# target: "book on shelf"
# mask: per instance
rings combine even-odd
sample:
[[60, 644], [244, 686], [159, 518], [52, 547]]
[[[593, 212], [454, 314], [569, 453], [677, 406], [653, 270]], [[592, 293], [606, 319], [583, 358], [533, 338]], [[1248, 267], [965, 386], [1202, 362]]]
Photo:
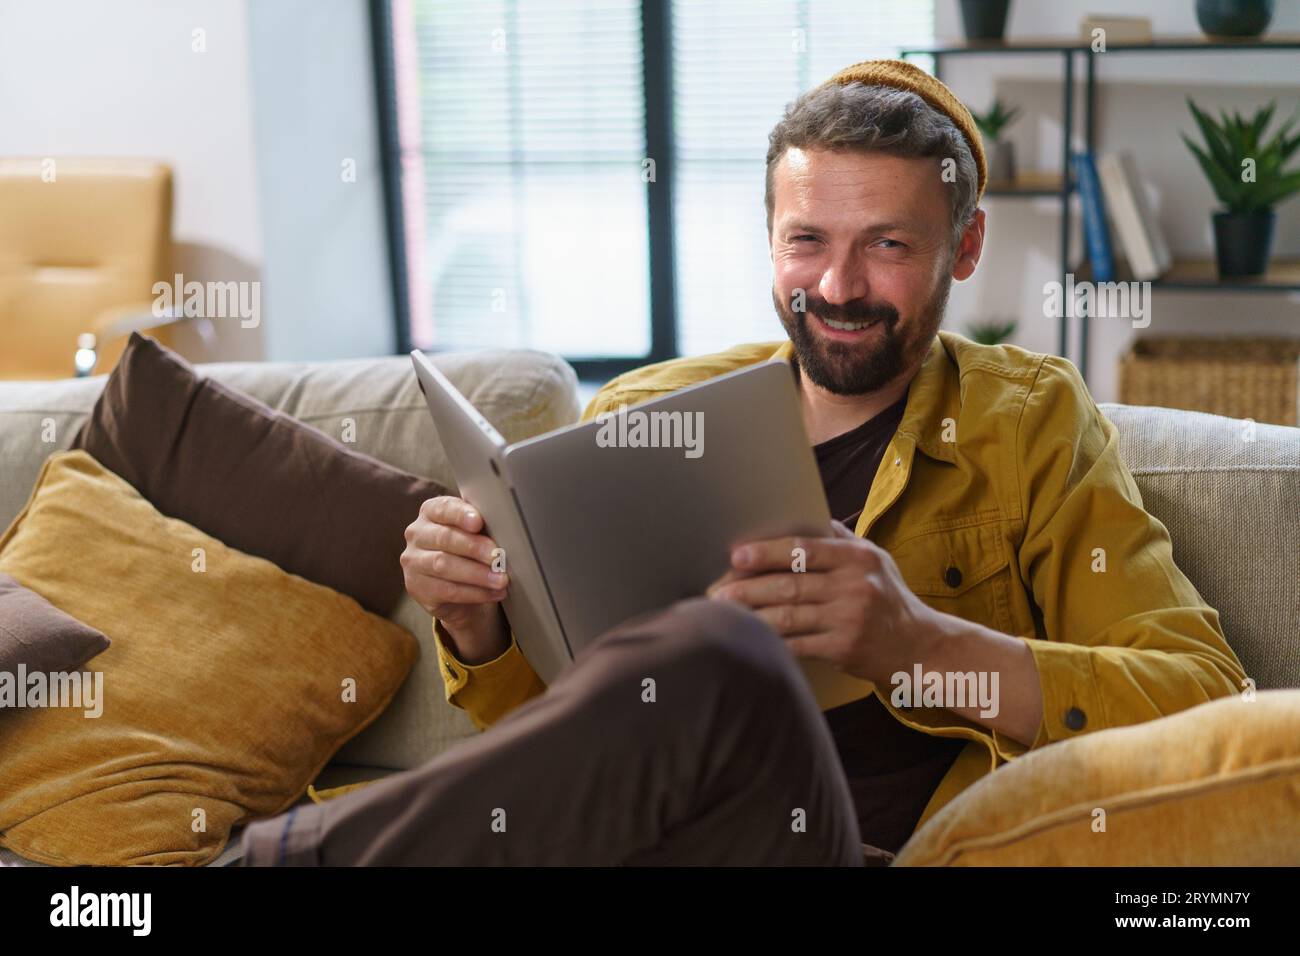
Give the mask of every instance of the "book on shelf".
[[1093, 281], [1112, 281], [1115, 277], [1115, 266], [1098, 175], [1093, 155], [1089, 150], [1074, 153], [1072, 158], [1075, 179], [1081, 203], [1085, 242]]
[[1171, 258], [1163, 233], [1153, 213], [1131, 152], [1120, 151], [1102, 155], [1096, 163], [1107, 213], [1114, 226], [1117, 239], [1133, 272], [1133, 278], [1140, 280], [1156, 279], [1170, 268]]
[[1151, 18], [1145, 17], [1134, 17], [1090, 14], [1080, 19], [1080, 33], [1083, 40], [1090, 43], [1093, 39], [1093, 31], [1097, 29], [1104, 30], [1105, 43], [1150, 43], [1153, 38]]

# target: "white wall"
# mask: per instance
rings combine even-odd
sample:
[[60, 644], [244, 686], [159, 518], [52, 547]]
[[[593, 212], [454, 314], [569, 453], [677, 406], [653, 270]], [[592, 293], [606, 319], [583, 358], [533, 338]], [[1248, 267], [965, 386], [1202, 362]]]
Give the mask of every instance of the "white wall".
[[[177, 244], [175, 265], [189, 280], [257, 279], [263, 254], [257, 209], [245, 2], [241, 0], [131, 0], [106, 4], [100, 0], [5, 0], [0, 3], [0, 155], [54, 157], [74, 155], [137, 156], [161, 159], [173, 166], [175, 193], [173, 232]], [[260, 330], [222, 322], [217, 354], [230, 358], [258, 357], [262, 351]], [[192, 50], [194, 29], [205, 30], [206, 53]], [[187, 353], [201, 357], [197, 341], [178, 342]]]
[[[250, 4], [249, 17], [259, 191], [265, 258], [263, 301], [269, 318], [265, 330], [268, 357], [301, 361], [392, 354], [396, 340], [392, 308], [368, 13], [365, 0], [259, 0]], [[344, 181], [343, 161], [355, 162], [355, 181]]]
[[[245, 330], [238, 321], [220, 322], [215, 349], [190, 334], [177, 343], [194, 360], [223, 359], [315, 360], [391, 353], [394, 343], [366, 0], [18, 0], [0, 0], [0, 156], [127, 155], [161, 158], [174, 168], [176, 265], [188, 281], [261, 281], [261, 327]], [[339, 164], [347, 156], [357, 160], [357, 182], [342, 183]], [[203, 30], [204, 53], [194, 51], [194, 30]]]
[[[1215, 197], [1177, 132], [1194, 133], [1194, 123], [1183, 98], [1189, 94], [1201, 105], [1251, 110], [1272, 98], [1279, 99], [1278, 115], [1287, 116], [1300, 102], [1300, 51], [1258, 53], [1107, 53], [1097, 61], [1097, 152], [1131, 149], [1157, 204], [1156, 213], [1175, 256], [1213, 257], [1210, 217]], [[968, 321], [1004, 315], [1020, 320], [1016, 343], [1040, 351], [1056, 351], [1057, 320], [1043, 317], [1042, 283], [1059, 278], [1059, 201], [989, 197], [982, 203], [988, 214], [985, 254], [976, 275], [953, 287], [946, 326], [961, 331]], [[1117, 361], [1135, 335], [1183, 333], [1211, 335], [1244, 334], [1300, 336], [1300, 293], [1197, 293], [1154, 290], [1152, 321], [1149, 328], [1136, 332], [1127, 320], [1096, 318], [1090, 324], [1088, 379], [1097, 401], [1117, 401]], [[1026, 113], [1009, 129], [1023, 167], [1060, 169], [1061, 54], [949, 57], [943, 61], [943, 80], [969, 105], [984, 110], [997, 93], [1026, 105]], [[1129, 0], [1120, 7], [1090, 0], [1012, 0], [1007, 38], [1076, 35], [1083, 15], [1107, 11], [1150, 18], [1156, 35], [1200, 35], [1192, 0]], [[1300, 256], [1300, 198], [1278, 206], [1275, 257]], [[936, 0], [936, 33], [941, 40], [962, 37], [957, 0]], [[1300, 2], [1280, 0], [1269, 33], [1300, 33]], [[1084, 257], [1078, 199], [1072, 205], [1072, 263]], [[1076, 143], [1082, 145], [1082, 97], [1076, 103]], [[1077, 321], [1072, 328], [1070, 357], [1078, 364]], [[1082, 80], [1083, 57], [1076, 57], [1076, 78]]]

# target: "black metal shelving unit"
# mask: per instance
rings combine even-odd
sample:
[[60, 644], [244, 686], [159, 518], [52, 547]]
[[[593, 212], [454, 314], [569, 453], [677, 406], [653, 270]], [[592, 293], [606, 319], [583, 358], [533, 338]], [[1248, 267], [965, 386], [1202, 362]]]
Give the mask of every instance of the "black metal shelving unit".
[[[1011, 197], [1058, 197], [1060, 202], [1059, 261], [1062, 284], [1070, 272], [1071, 195], [1076, 189], [1070, 173], [1070, 159], [1074, 142], [1076, 61], [1083, 58], [1084, 105], [1083, 141], [1087, 150], [1095, 153], [1095, 103], [1097, 60], [1103, 55], [1175, 52], [1279, 52], [1300, 49], [1300, 35], [1279, 35], [1250, 39], [1162, 38], [1143, 43], [1108, 43], [1104, 52], [1096, 52], [1086, 40], [1070, 38], [1014, 39], [1008, 42], [956, 42], [900, 50], [900, 59], [923, 55], [933, 57], [934, 75], [941, 80], [944, 56], [1057, 55], [1061, 58], [1063, 82], [1062, 103], [1062, 158], [1059, 182], [1051, 183], [1039, 177], [1019, 184], [987, 184], [984, 195]], [[1196, 262], [1176, 264], [1169, 274], [1151, 283], [1153, 289], [1226, 292], [1300, 291], [1300, 263], [1283, 263], [1275, 275], [1246, 280], [1221, 280]], [[1075, 363], [1087, 381], [1089, 318], [1081, 315], [1079, 350]], [[1070, 359], [1068, 315], [1058, 319], [1058, 354]]]

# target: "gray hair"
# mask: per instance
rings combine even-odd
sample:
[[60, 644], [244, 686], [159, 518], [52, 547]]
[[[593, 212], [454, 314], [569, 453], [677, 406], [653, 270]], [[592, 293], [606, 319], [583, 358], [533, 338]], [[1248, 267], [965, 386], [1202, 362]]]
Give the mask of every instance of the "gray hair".
[[768, 232], [772, 230], [774, 210], [774, 166], [790, 148], [866, 152], [877, 151], [903, 157], [934, 157], [954, 160], [956, 175], [950, 194], [952, 223], [951, 244], [954, 251], [975, 212], [978, 174], [973, 154], [960, 129], [944, 114], [933, 108], [916, 93], [887, 86], [851, 82], [846, 84], [828, 84], [812, 89], [787, 106], [785, 113], [770, 134], [766, 162], [765, 196]]

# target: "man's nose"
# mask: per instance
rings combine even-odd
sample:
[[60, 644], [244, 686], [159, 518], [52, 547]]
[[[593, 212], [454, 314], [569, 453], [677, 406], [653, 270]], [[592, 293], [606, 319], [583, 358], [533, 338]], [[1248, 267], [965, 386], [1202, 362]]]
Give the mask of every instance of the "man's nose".
[[818, 290], [823, 300], [832, 305], [842, 305], [851, 301], [865, 299], [869, 290], [865, 267], [850, 250], [838, 254], [823, 272]]

